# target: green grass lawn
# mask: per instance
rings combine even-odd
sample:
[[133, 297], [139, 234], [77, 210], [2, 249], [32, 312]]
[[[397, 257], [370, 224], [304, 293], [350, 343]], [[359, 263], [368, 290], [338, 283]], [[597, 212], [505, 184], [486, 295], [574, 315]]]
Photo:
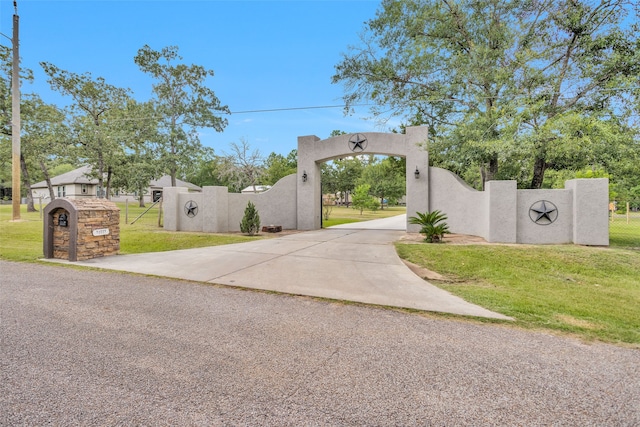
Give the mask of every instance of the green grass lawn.
[[324, 228], [342, 224], [358, 222], [390, 217], [406, 213], [406, 207], [396, 206], [390, 207], [386, 207], [382, 210], [372, 211], [364, 210], [361, 215], [359, 210], [351, 208], [339, 206], [334, 206], [327, 221], [323, 219], [322, 224]]
[[637, 249], [640, 249], [640, 212], [633, 212], [628, 215], [628, 219], [626, 215], [615, 215], [609, 226], [610, 234], [610, 245], [618, 247], [625, 247]]
[[[158, 211], [157, 205], [134, 224], [130, 223], [146, 210], [135, 205], [129, 204], [127, 214], [124, 203], [118, 203], [121, 218], [120, 229], [120, 253], [125, 254], [166, 251], [180, 249], [211, 246], [250, 241], [262, 238], [260, 235], [251, 237], [235, 233], [221, 234], [178, 232], [165, 231], [157, 225]], [[43, 257], [43, 223], [39, 212], [27, 213], [24, 205], [21, 210], [21, 220], [16, 222], [10, 221], [12, 216], [12, 205], [0, 205], [0, 259], [20, 261], [34, 261]], [[129, 224], [124, 221], [127, 215]]]
[[[611, 225], [611, 248], [598, 248], [569, 245], [543, 245], [539, 246], [499, 245], [397, 244], [397, 249], [401, 257], [443, 275], [452, 280], [433, 283], [471, 302], [515, 318], [515, 324], [523, 327], [571, 333], [587, 339], [640, 346], [640, 249], [640, 221], [639, 216], [628, 225], [616, 217]], [[220, 234], [168, 232], [157, 226], [158, 210], [154, 208], [135, 224], [125, 224], [125, 206], [121, 204], [121, 253], [125, 254], [191, 248], [249, 241], [270, 236], [249, 237], [238, 234]], [[42, 240], [43, 225], [39, 212], [27, 213], [24, 205], [19, 222], [11, 221], [11, 205], [0, 205], [0, 259], [16, 261], [35, 261], [43, 256]], [[375, 212], [365, 211], [362, 216], [354, 209], [335, 207], [331, 215], [332, 225], [363, 220], [383, 218], [404, 213], [404, 208], [393, 208]], [[144, 210], [130, 204], [128, 208], [129, 223]]]
[[622, 249], [585, 247], [570, 245], [461, 245], [396, 243], [399, 256], [409, 261], [441, 274], [451, 280], [432, 283], [468, 301], [515, 318], [517, 324], [529, 328], [549, 329], [577, 334], [585, 338], [640, 345], [640, 252]]

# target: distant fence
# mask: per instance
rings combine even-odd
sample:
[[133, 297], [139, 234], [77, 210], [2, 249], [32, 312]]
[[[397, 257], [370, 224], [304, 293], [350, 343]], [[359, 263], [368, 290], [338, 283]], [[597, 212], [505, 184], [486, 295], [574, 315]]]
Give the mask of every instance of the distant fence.
[[636, 210], [630, 203], [618, 203], [609, 205], [609, 218], [610, 244], [613, 246], [622, 246], [640, 249], [640, 211]]
[[152, 203], [148, 202], [142, 208], [137, 200], [133, 201], [118, 202], [117, 204], [120, 209], [120, 214], [121, 224], [130, 225], [163, 228], [162, 203], [162, 198], [157, 202]]

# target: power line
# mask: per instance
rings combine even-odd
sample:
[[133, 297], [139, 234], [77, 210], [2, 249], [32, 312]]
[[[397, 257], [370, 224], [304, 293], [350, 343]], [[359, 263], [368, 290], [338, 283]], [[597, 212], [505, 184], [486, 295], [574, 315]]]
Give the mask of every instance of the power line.
[[[284, 111], [307, 110], [318, 109], [341, 108], [346, 108], [346, 105], [326, 105], [322, 106], [317, 106], [295, 107], [279, 108], [267, 109], [245, 110], [226, 113], [225, 114], [233, 115], [236, 114], [254, 113], [275, 112]], [[372, 104], [354, 104], [349, 107], [353, 107], [368, 106]]]

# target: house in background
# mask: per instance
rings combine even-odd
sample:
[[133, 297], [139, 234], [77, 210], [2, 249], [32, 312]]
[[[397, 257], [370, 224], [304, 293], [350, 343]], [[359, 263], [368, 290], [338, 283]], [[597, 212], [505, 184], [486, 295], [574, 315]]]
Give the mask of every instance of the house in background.
[[[162, 191], [164, 187], [171, 187], [171, 178], [169, 175], [165, 175], [156, 180], [151, 180], [149, 186], [145, 191], [144, 198], [145, 203], [158, 201], [162, 196]], [[126, 200], [138, 200], [137, 192], [135, 193], [125, 193], [121, 191], [112, 195], [111, 200], [115, 202], [123, 202]], [[186, 187], [189, 192], [200, 192], [203, 190], [199, 186], [176, 178], [176, 187]]]
[[[56, 197], [64, 197], [72, 199], [91, 198], [102, 196], [104, 189], [100, 188], [97, 179], [89, 177], [91, 170], [91, 166], [84, 166], [79, 168], [51, 178], [51, 181], [54, 191]], [[144, 196], [145, 203], [158, 200], [162, 195], [162, 188], [171, 186], [171, 180], [170, 176], [166, 175], [156, 180], [151, 180], [149, 186], [145, 191]], [[50, 196], [46, 181], [41, 181], [31, 186], [33, 196], [35, 200], [42, 198], [43, 201], [50, 201]], [[110, 198], [113, 202], [120, 202], [138, 200], [137, 192], [130, 193], [114, 190]], [[200, 192], [201, 188], [193, 184], [177, 179], [176, 183], [178, 187], [186, 187], [190, 191]]]
[[266, 191], [270, 189], [272, 187], [269, 185], [254, 185], [256, 186], [251, 185], [241, 190], [241, 193], [244, 194], [257, 193], [261, 193]]
[[[98, 180], [87, 176], [91, 171], [91, 166], [84, 166], [79, 168], [51, 178], [51, 182], [54, 191], [55, 197], [66, 197], [71, 199], [92, 198], [96, 198], [100, 190], [98, 184]], [[32, 194], [34, 199], [42, 198], [43, 201], [50, 199], [50, 193], [46, 181], [41, 181], [31, 186]]]

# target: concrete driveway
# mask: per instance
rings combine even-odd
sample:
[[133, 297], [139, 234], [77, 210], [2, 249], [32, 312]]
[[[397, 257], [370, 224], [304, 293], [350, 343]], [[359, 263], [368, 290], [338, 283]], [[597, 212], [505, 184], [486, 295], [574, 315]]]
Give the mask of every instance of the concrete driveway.
[[246, 243], [163, 252], [114, 256], [94, 259], [73, 264], [100, 268], [280, 292], [301, 295], [464, 315], [504, 319], [510, 318], [467, 302], [430, 284], [414, 274], [396, 254], [393, 243], [405, 234], [405, 215], [395, 217], [296, 234]]

